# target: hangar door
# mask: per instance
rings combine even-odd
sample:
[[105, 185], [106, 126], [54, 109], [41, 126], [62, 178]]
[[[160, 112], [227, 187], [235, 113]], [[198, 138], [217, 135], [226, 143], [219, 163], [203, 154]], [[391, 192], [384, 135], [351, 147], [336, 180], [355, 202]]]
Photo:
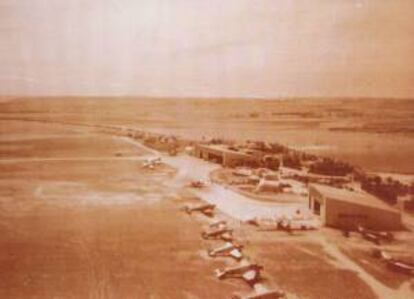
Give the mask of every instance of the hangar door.
[[219, 163], [217, 164], [221, 164], [223, 163], [223, 159], [222, 155], [212, 154], [214, 153], [208, 153], [208, 160], [212, 162]]

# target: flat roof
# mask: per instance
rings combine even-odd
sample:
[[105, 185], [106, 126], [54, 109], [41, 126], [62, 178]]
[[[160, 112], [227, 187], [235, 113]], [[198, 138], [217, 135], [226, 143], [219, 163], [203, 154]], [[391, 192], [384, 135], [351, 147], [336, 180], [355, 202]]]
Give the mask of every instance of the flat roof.
[[392, 207], [386, 203], [374, 196], [370, 194], [363, 192], [359, 192], [342, 189], [324, 185], [316, 184], [312, 184], [309, 186], [313, 188], [323, 196], [328, 199], [346, 202], [375, 208], [380, 209], [386, 210], [399, 213], [399, 210]]
[[343, 176], [337, 175], [339, 176], [331, 175], [326, 175], [314, 173], [309, 172], [302, 169], [300, 170], [293, 168], [284, 166], [280, 166], [279, 169], [283, 171], [283, 170], [296, 173], [297, 174], [308, 177], [308, 178], [325, 179], [347, 179], [348, 177], [347, 175]]
[[252, 156], [245, 152], [241, 151], [237, 151], [229, 149], [226, 145], [218, 144], [208, 145], [210, 144], [198, 144], [198, 146], [202, 148], [214, 150], [219, 151], [225, 153], [230, 153], [236, 155], [240, 155], [246, 157], [252, 158]]

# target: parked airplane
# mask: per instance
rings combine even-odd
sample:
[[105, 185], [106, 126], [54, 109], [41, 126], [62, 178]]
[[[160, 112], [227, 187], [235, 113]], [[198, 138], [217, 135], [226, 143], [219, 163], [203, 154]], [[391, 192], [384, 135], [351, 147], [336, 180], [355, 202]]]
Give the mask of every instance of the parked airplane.
[[201, 235], [203, 239], [221, 239], [225, 241], [232, 241], [233, 237], [232, 234], [233, 230], [228, 228], [224, 226], [225, 227], [210, 229], [212, 230], [203, 231]]
[[216, 228], [223, 227], [224, 225], [224, 228], [227, 224], [227, 221], [225, 220], [220, 220], [213, 222], [209, 224], [209, 227], [212, 228]]
[[212, 217], [214, 213], [214, 210], [216, 206], [213, 204], [205, 203], [207, 204], [196, 205], [192, 206], [186, 205], [183, 209], [186, 213], [191, 215], [194, 212], [199, 212], [209, 217]]
[[395, 260], [396, 259], [393, 259], [386, 261], [388, 268], [394, 271], [409, 275], [413, 276], [414, 274], [414, 263], [409, 263], [401, 261]]
[[412, 263], [400, 260], [393, 257], [389, 254], [382, 250], [378, 249], [374, 249], [373, 254], [376, 258], [377, 257], [381, 259], [381, 261], [385, 262], [388, 268], [394, 271], [410, 275], [414, 275], [414, 263]]
[[200, 180], [194, 180], [190, 182], [189, 186], [193, 188], [197, 188], [200, 189], [208, 186], [208, 183], [206, 181]]
[[161, 164], [162, 160], [161, 162], [161, 157], [157, 157], [155, 158], [149, 158], [144, 161], [146, 162], [144, 162], [142, 167], [145, 168], [154, 169], [155, 166]]
[[213, 249], [211, 249], [207, 251], [209, 256], [214, 257], [222, 256], [225, 257], [231, 257], [237, 260], [238, 261], [242, 259], [243, 257], [242, 251], [241, 251], [243, 247], [242, 245], [234, 244], [230, 242], [226, 242], [223, 246]]
[[221, 269], [216, 269], [215, 273], [217, 278], [221, 280], [223, 279], [232, 278], [238, 278], [242, 279], [248, 283], [252, 285], [256, 283], [259, 280], [260, 276], [260, 271], [263, 270], [263, 266], [260, 265], [255, 263], [251, 263], [247, 262], [249, 263], [243, 265]]
[[247, 223], [257, 226], [259, 231], [272, 231], [281, 230], [285, 231], [289, 233], [293, 233], [293, 231], [297, 231], [310, 230], [316, 229], [316, 225], [312, 220], [300, 219], [289, 219], [282, 217], [271, 217], [273, 218], [254, 219], [248, 220]]
[[394, 237], [392, 233], [383, 231], [377, 231], [368, 229], [362, 226], [358, 226], [358, 231], [363, 237], [363, 238], [376, 244], [376, 245], [380, 245], [381, 241], [385, 241], [390, 242], [394, 240]]

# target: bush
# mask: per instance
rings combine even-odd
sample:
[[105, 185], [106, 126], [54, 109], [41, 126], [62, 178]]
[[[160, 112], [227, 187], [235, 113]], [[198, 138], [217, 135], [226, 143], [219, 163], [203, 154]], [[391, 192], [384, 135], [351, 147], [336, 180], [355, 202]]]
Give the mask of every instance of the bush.
[[263, 166], [269, 169], [276, 171], [279, 169], [280, 163], [279, 159], [277, 158], [271, 157], [267, 157], [269, 158], [264, 159], [263, 164]]
[[299, 156], [292, 154], [287, 155], [283, 156], [283, 166], [291, 168], [300, 170], [302, 168], [301, 161]]
[[344, 162], [338, 161], [332, 159], [326, 158], [322, 159], [324, 160], [318, 161], [316, 162], [311, 165], [309, 171], [312, 173], [325, 175], [338, 176], [344, 176], [353, 172], [354, 168], [350, 165]]
[[410, 190], [409, 186], [404, 185], [400, 182], [391, 178], [387, 178], [384, 182], [380, 176], [373, 177], [361, 177], [361, 188], [366, 191], [391, 204], [395, 204], [397, 202], [398, 196], [402, 196], [407, 194]]
[[276, 143], [270, 143], [271, 151], [271, 152], [275, 154], [282, 153], [287, 153], [289, 151], [288, 148], [280, 144]]
[[409, 200], [405, 202], [404, 203], [404, 209], [411, 212], [414, 212], [414, 197]]

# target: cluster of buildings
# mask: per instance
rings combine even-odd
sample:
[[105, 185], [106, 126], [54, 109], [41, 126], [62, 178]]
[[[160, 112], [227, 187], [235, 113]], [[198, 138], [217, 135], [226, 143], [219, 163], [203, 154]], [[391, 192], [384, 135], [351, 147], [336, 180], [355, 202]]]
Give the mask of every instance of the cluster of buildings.
[[[308, 189], [308, 197], [309, 209], [320, 218], [322, 224], [328, 226], [348, 230], [355, 230], [358, 226], [362, 226], [380, 230], [398, 230], [402, 228], [401, 217], [401, 212], [379, 199], [367, 193], [338, 187], [352, 182], [352, 176], [333, 176], [310, 173], [305, 170], [289, 168], [282, 165], [279, 167], [278, 174], [280, 179], [291, 179], [306, 182]], [[220, 164], [226, 167], [231, 167], [260, 165], [263, 160], [265, 153], [248, 149], [238, 148], [234, 148], [224, 144], [196, 144], [194, 147], [194, 155], [199, 158]], [[267, 182], [261, 182], [262, 185]]]
[[[337, 188], [338, 185], [345, 185], [352, 182], [352, 176], [331, 176], [312, 173], [302, 169], [296, 169], [287, 167], [282, 164], [278, 168], [277, 177], [280, 181], [288, 179], [305, 182], [308, 187], [308, 207], [320, 220], [323, 225], [349, 230], [355, 230], [359, 226], [380, 230], [397, 230], [402, 229], [401, 212], [376, 197], [361, 191], [348, 190], [347, 188]], [[269, 157], [270, 154], [253, 147], [236, 147], [217, 142], [219, 143], [193, 143], [192, 154], [196, 157], [228, 167], [236, 168], [240, 166], [256, 168], [263, 164], [263, 160]], [[149, 141], [153, 139], [164, 144], [175, 144], [178, 140], [161, 134], [149, 133], [142, 131], [130, 130], [125, 133], [130, 137]], [[274, 187], [271, 182], [262, 182], [263, 187]], [[274, 154], [275, 158], [283, 161], [281, 154]]]

